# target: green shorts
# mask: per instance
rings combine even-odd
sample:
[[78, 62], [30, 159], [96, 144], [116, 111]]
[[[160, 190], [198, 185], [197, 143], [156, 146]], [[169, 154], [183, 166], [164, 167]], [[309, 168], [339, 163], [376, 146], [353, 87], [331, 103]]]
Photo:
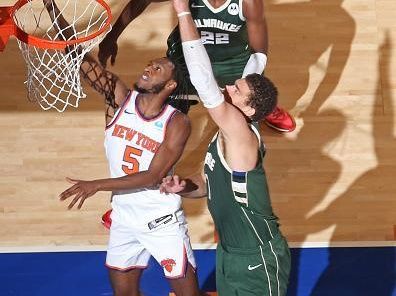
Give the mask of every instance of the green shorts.
[[[219, 86], [223, 88], [227, 85], [232, 85], [237, 79], [241, 78], [245, 66], [250, 57], [250, 51], [245, 51], [231, 58], [224, 61], [211, 61], [212, 65], [213, 72]], [[178, 27], [176, 27], [169, 36], [167, 42], [168, 48], [167, 53], [167, 57], [171, 58], [173, 61], [178, 63], [185, 72], [186, 77], [189, 77], [187, 67], [185, 66], [185, 62], [182, 49], [179, 31]], [[194, 87], [190, 84], [190, 90], [189, 94], [196, 94]]]
[[286, 295], [291, 265], [290, 251], [286, 241], [280, 233], [270, 241], [256, 249], [246, 250], [247, 249], [223, 248], [219, 242], [216, 255], [216, 280], [217, 292], [219, 296], [282, 296]]

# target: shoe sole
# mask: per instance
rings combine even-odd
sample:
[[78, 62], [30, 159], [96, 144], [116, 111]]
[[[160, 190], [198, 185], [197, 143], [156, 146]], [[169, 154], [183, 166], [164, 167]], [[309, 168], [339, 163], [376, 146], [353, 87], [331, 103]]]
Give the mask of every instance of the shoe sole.
[[107, 225], [103, 222], [101, 222], [102, 226], [106, 229], [110, 230], [111, 225], [109, 226]]
[[266, 120], [264, 120], [265, 124], [270, 127], [277, 131], [285, 133], [287, 132], [291, 132], [295, 130], [296, 126], [294, 119], [293, 118], [294, 127], [291, 129], [283, 129], [273, 125]]
[[104, 228], [105, 226], [106, 229], [110, 229], [110, 227], [108, 227], [108, 226], [104, 220], [102, 218], [101, 221], [100, 221]]

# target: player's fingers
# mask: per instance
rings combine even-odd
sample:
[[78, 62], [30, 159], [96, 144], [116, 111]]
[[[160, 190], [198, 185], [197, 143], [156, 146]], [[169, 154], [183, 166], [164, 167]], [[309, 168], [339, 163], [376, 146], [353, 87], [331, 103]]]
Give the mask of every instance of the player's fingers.
[[172, 176], [165, 176], [167, 177], [163, 178], [163, 183], [168, 184], [172, 181]]
[[104, 68], [106, 68], [106, 58], [101, 49], [99, 49], [98, 58], [100, 65]]
[[63, 192], [59, 195], [60, 200], [64, 200], [71, 196], [75, 194], [78, 187], [79, 186], [74, 185], [73, 186]]
[[74, 184], [75, 184], [81, 180], [74, 179], [67, 177], [65, 178], [69, 183]]
[[86, 199], [85, 195], [83, 198], [82, 196], [78, 205], [78, 209], [82, 209], [81, 208]]
[[117, 44], [114, 44], [113, 51], [111, 57], [111, 65], [114, 66], [116, 57], [118, 52], [118, 48]]
[[107, 61], [109, 56], [107, 52], [106, 47], [102, 44], [104, 44], [104, 41], [102, 41], [102, 42], [99, 46], [98, 59], [100, 63], [103, 68], [106, 68], [107, 64]]
[[168, 193], [166, 189], [166, 186], [165, 186], [161, 184], [159, 189], [160, 193], [165, 193], [167, 196]]
[[159, 189], [160, 193], [163, 193], [164, 191], [164, 184], [165, 186], [164, 181], [161, 181], [163, 182], [159, 184]]
[[73, 208], [73, 207], [81, 197], [82, 195], [81, 191], [80, 193], [79, 193], [74, 197], [72, 201], [69, 205], [68, 208], [69, 210]]
[[178, 175], [174, 175], [173, 178], [173, 180], [175, 184], [179, 184], [180, 182], [180, 177]]

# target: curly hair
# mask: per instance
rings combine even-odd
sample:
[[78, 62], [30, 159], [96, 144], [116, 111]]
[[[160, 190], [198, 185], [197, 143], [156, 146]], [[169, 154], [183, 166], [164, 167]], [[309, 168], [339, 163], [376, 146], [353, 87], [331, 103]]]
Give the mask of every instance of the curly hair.
[[246, 75], [246, 81], [251, 91], [251, 93], [248, 98], [248, 105], [255, 109], [255, 113], [250, 119], [257, 122], [261, 120], [273, 111], [277, 104], [278, 91], [275, 85], [268, 78], [263, 76], [259, 74], [255, 74]]
[[187, 68], [184, 62], [169, 56], [167, 58], [171, 61], [174, 67], [172, 74], [172, 79], [177, 82], [177, 86], [168, 100], [168, 104], [174, 107], [180, 111], [186, 114], [188, 113], [190, 106], [190, 102], [188, 98], [189, 93], [191, 88], [191, 85]]

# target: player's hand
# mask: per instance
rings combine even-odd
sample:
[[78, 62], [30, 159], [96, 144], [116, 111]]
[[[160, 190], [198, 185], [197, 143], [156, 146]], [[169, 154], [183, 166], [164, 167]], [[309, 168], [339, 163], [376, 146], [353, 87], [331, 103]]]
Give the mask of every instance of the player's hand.
[[174, 176], [168, 176], [164, 178], [163, 179], [159, 189], [161, 193], [166, 193], [164, 194], [171, 193], [178, 193], [184, 190], [186, 186], [186, 184], [185, 180], [180, 180], [180, 177], [176, 175], [172, 175]]
[[43, 0], [43, 4], [47, 7], [47, 4], [48, 6], [52, 4], [53, 0]]
[[77, 208], [81, 209], [82, 206], [86, 199], [93, 195], [98, 191], [99, 187], [97, 181], [86, 181], [68, 178], [66, 179], [69, 183], [75, 184], [70, 187], [59, 195], [60, 200], [63, 201], [73, 196], [73, 199], [67, 208], [70, 209], [79, 201]]
[[110, 62], [112, 66], [114, 65], [115, 61], [118, 51], [118, 47], [117, 42], [111, 39], [111, 37], [105, 37], [103, 41], [99, 44], [99, 48], [98, 57], [100, 64], [105, 68], [106, 68], [108, 59], [111, 58]]
[[187, 0], [173, 0], [173, 4], [175, 11], [177, 14], [183, 12], [190, 12], [189, 3], [189, 1]]

